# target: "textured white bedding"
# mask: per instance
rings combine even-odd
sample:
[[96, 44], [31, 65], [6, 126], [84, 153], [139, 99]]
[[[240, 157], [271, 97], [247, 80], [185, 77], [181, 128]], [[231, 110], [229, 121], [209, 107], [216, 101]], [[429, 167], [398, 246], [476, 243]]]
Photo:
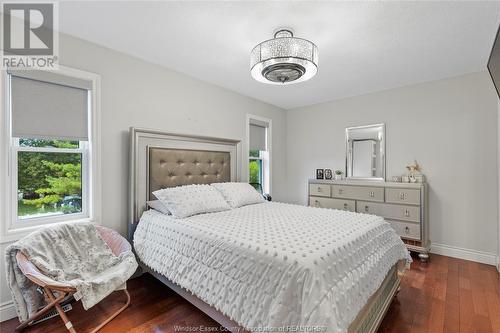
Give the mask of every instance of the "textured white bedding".
[[134, 236], [134, 246], [137, 254], [142, 262], [195, 295], [247, 329], [276, 331], [288, 326], [300, 326], [305, 330], [316, 329], [325, 332], [344, 332], [370, 297], [378, 288], [392, 266], [400, 259], [411, 259], [405, 246], [388, 223], [376, 216], [335, 210], [266, 202], [221, 212], [198, 215], [183, 219], [176, 219], [152, 210], [143, 213]]

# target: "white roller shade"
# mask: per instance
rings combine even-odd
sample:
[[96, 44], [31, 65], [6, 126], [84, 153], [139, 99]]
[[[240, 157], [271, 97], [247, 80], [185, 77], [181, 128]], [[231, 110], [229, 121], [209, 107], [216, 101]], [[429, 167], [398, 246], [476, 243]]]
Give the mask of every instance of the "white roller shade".
[[39, 71], [24, 71], [20, 73], [11, 73], [12, 136], [16, 137], [49, 138], [59, 138], [73, 140], [88, 140], [88, 92], [91, 83], [83, 80], [75, 79], [53, 73], [46, 73]]
[[265, 151], [267, 150], [266, 139], [266, 127], [258, 126], [260, 125], [250, 124], [250, 150], [254, 150]]

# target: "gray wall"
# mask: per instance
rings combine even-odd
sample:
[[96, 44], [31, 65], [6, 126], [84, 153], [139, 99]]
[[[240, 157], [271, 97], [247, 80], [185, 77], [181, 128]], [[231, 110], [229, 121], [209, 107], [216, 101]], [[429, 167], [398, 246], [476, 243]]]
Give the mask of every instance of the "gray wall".
[[287, 201], [306, 204], [307, 179], [314, 177], [316, 168], [344, 169], [345, 162], [344, 131], [346, 127], [386, 122], [387, 150], [387, 176], [399, 175], [405, 172], [405, 166], [416, 160], [421, 164], [429, 182], [430, 222], [430, 236], [433, 243], [495, 254], [497, 250], [497, 138], [497, 98], [487, 71], [453, 78], [400, 88], [292, 110], [287, 113]]
[[[126, 234], [128, 201], [128, 170], [129, 158], [128, 131], [130, 126], [142, 127], [174, 132], [237, 139], [246, 141], [246, 114], [250, 113], [272, 119], [273, 132], [272, 183], [273, 196], [278, 200], [282, 200], [285, 187], [285, 114], [282, 109], [235, 93], [127, 55], [78, 39], [64, 35], [60, 35], [60, 64], [101, 75], [102, 200], [102, 224]], [[0, 291], [0, 320], [4, 320], [6, 314], [13, 313], [10, 304], [10, 295], [2, 275]], [[5, 272], [4, 261], [0, 259], [0, 271]], [[3, 254], [6, 244], [2, 244], [0, 250]]]
[[126, 229], [128, 197], [128, 130], [130, 126], [143, 127], [173, 132], [246, 140], [245, 122], [247, 112], [273, 119], [273, 195], [278, 198], [283, 198], [279, 190], [284, 188], [285, 180], [284, 175], [281, 171], [285, 166], [285, 112], [278, 108], [155, 65], [78, 39], [63, 36], [61, 43], [61, 64], [96, 73], [101, 75], [101, 102], [103, 205], [103, 223], [124, 233]]
[[497, 166], [498, 180], [497, 189], [499, 194], [498, 197], [497, 207], [498, 215], [498, 226], [497, 230], [498, 234], [497, 255], [497, 261], [496, 263], [497, 269], [500, 273], [500, 98], [497, 97], [497, 146]]

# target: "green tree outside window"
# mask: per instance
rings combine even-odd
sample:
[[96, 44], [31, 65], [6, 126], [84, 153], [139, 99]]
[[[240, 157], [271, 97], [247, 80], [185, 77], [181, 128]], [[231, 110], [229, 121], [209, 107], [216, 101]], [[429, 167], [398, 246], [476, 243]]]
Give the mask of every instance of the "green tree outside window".
[[[70, 153], [27, 151], [18, 151], [18, 191], [20, 195], [18, 202], [18, 216], [23, 217], [34, 214], [63, 212], [64, 213], [73, 213], [81, 211], [81, 197], [82, 193], [81, 172], [82, 155], [78, 152]], [[19, 139], [19, 146], [24, 147], [48, 147], [70, 149], [79, 149], [79, 141], [31, 139]]]

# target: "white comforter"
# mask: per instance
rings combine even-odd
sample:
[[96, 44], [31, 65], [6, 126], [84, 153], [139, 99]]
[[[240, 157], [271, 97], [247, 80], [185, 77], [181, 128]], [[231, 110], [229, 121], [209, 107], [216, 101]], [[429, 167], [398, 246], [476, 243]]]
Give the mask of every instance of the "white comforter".
[[369, 298], [378, 288], [391, 267], [401, 259], [411, 259], [405, 246], [392, 228], [383, 218], [371, 215], [279, 203], [260, 203], [222, 212], [198, 215], [183, 219], [176, 219], [152, 210], [144, 213], [134, 235], [135, 250], [142, 262], [195, 295], [247, 329], [275, 331], [282, 330], [284, 326], [299, 326], [306, 330], [316, 329], [325, 332], [344, 332]]

